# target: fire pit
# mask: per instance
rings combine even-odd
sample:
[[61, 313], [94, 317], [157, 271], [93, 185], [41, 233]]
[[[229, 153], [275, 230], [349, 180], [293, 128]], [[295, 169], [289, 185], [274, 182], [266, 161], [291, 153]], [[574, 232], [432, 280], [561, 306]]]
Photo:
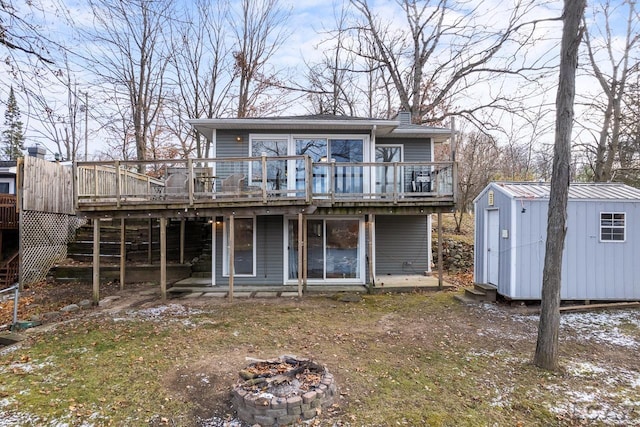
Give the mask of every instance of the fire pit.
[[241, 420], [251, 424], [259, 424], [263, 426], [278, 426], [291, 424], [299, 420], [308, 420], [321, 413], [321, 410], [333, 404], [337, 391], [333, 376], [325, 367], [310, 360], [293, 356], [282, 356], [277, 359], [255, 361], [239, 372], [240, 380], [234, 387], [232, 401], [238, 415]]

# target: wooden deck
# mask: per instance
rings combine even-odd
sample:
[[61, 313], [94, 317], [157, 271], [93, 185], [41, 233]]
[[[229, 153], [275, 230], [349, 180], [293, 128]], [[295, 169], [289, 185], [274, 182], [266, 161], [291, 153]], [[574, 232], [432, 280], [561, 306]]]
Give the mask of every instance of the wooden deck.
[[[430, 291], [439, 291], [438, 276], [413, 276], [387, 276], [384, 281], [379, 278], [374, 286], [370, 287], [366, 285], [354, 285], [308, 284], [304, 294], [367, 293], [385, 293], [389, 292], [398, 293]], [[229, 288], [226, 284], [213, 286], [210, 278], [200, 278], [192, 277], [175, 282], [172, 287], [166, 291], [171, 294], [189, 294], [189, 297], [215, 297], [224, 298], [229, 296]], [[270, 286], [242, 286], [234, 285], [233, 296], [242, 298], [263, 297], [298, 297], [298, 285]], [[443, 289], [450, 289], [451, 285], [443, 282]]]
[[332, 162], [312, 163], [308, 156], [263, 157], [141, 161], [77, 162], [74, 166], [75, 207], [79, 214], [89, 217], [154, 217], [177, 218], [202, 217], [229, 214], [240, 208], [247, 214], [294, 214], [309, 206], [343, 209], [366, 209], [373, 213], [388, 213], [389, 208], [404, 209], [407, 214], [429, 213], [424, 210], [431, 208], [433, 212], [452, 210], [455, 200], [455, 162], [340, 163]]

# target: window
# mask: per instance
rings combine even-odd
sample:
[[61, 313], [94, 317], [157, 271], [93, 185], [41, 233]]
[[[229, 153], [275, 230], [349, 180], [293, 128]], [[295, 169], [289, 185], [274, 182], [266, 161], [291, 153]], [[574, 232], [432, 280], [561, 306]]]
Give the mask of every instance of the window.
[[[251, 156], [256, 157], [264, 155], [267, 157], [274, 157], [287, 156], [288, 152], [288, 141], [285, 139], [252, 139], [251, 144]], [[272, 160], [266, 159], [266, 171], [267, 189], [278, 190], [286, 188], [286, 177], [287, 173], [286, 166], [286, 160]], [[251, 183], [259, 185], [263, 178], [262, 161], [254, 161], [251, 165]]]
[[625, 242], [625, 213], [600, 213], [600, 241], [604, 241]]
[[[255, 218], [234, 218], [234, 275], [241, 276], [255, 276], [255, 260], [256, 256], [255, 251], [255, 235]], [[225, 222], [226, 229], [224, 235], [224, 256], [223, 275], [228, 276], [229, 253], [227, 249], [229, 240], [229, 222], [227, 218]]]
[[5, 194], [9, 194], [10, 192], [10, 184], [7, 182], [0, 182], [0, 193]]

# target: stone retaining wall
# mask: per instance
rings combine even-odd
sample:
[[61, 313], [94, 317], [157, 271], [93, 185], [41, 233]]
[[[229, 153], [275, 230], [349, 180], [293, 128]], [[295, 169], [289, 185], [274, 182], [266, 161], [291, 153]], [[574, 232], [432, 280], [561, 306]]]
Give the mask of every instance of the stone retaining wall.
[[234, 407], [240, 419], [250, 424], [258, 424], [265, 427], [290, 425], [298, 421], [310, 419], [321, 413], [321, 409], [332, 405], [337, 394], [337, 388], [332, 374], [326, 372], [318, 386], [313, 390], [300, 395], [288, 397], [276, 397], [268, 393], [247, 391], [240, 386], [234, 387], [232, 401]]

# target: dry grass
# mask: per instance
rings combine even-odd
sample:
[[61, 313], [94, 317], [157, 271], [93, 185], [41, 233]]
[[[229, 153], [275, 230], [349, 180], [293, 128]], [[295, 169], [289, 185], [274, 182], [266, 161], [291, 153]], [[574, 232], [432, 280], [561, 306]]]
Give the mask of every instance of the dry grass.
[[[193, 426], [202, 418], [233, 416], [229, 393], [239, 370], [247, 364], [245, 357], [266, 358], [289, 354], [307, 357], [324, 364], [334, 374], [342, 396], [337, 406], [322, 414], [315, 425], [385, 426], [394, 425], [474, 426], [481, 425], [614, 425], [639, 423], [640, 397], [636, 356], [637, 348], [584, 340], [584, 333], [564, 331], [561, 357], [565, 366], [605, 366], [613, 372], [626, 372], [631, 379], [627, 384], [599, 378], [599, 369], [592, 369], [590, 374], [552, 373], [539, 370], [529, 364], [535, 345], [535, 319], [524, 317], [507, 307], [460, 305], [450, 293], [445, 293], [366, 296], [361, 303], [341, 303], [329, 298], [236, 300], [233, 304], [210, 298], [179, 300], [164, 304], [157, 301], [140, 305], [134, 300], [129, 308], [93, 310], [50, 329], [33, 329], [20, 347], [0, 355], [1, 390], [0, 418], [22, 420], [22, 425], [126, 425], [130, 426], [165, 425]], [[622, 422], [611, 424], [607, 417], [588, 419], [578, 405], [557, 412], [559, 405], [575, 400], [574, 392], [590, 390], [596, 385], [606, 395], [607, 407], [617, 410]], [[640, 342], [640, 329], [636, 317], [624, 323], [624, 334]]]

